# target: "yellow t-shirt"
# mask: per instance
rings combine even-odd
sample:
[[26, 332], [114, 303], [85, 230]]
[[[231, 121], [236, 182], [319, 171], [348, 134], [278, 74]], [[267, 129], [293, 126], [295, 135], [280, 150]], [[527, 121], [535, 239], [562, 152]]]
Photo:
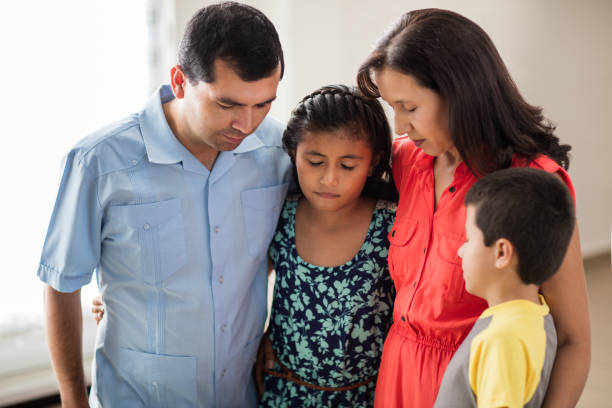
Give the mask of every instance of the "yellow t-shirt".
[[483, 312], [447, 367], [438, 395], [435, 407], [541, 407], [548, 384], [556, 351], [556, 334], [553, 321], [544, 298], [540, 296], [541, 305], [525, 300], [516, 300], [507, 302], [488, 308]]

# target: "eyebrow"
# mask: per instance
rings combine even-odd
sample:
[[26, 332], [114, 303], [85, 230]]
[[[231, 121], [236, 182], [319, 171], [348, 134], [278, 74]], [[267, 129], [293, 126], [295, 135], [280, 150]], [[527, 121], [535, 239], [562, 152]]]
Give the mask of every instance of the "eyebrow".
[[[343, 159], [363, 159], [363, 157], [358, 155], [350, 154], [346, 155], [344, 155], [339, 158]], [[309, 151], [304, 153], [307, 155], [317, 156], [320, 157], [326, 157], [325, 155], [316, 151]]]
[[[247, 106], [246, 104], [240, 103], [230, 98], [221, 97], [217, 97], [217, 101], [223, 104], [229, 105], [240, 106]], [[271, 103], [278, 97], [274, 96], [266, 101], [254, 104], [255, 106], [259, 105], [263, 105]]]

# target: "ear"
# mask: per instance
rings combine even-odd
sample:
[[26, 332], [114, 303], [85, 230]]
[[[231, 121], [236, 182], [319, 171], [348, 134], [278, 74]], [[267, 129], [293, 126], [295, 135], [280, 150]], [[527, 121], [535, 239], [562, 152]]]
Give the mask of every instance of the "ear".
[[504, 238], [500, 238], [494, 242], [495, 252], [495, 267], [498, 269], [502, 269], [506, 268], [512, 264], [515, 256], [515, 250], [514, 246], [508, 239]]
[[184, 73], [179, 65], [176, 65], [171, 68], [170, 73], [170, 77], [172, 89], [174, 94], [177, 99], [182, 99], [184, 96], [184, 87], [187, 79]]

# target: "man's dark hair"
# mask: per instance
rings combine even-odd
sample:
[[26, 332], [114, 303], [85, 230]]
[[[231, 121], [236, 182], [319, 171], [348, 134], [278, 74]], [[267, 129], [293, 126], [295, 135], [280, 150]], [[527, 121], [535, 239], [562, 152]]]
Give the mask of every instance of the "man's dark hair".
[[304, 132], [331, 132], [346, 128], [350, 130], [349, 135], [356, 140], [364, 140], [370, 146], [375, 163], [371, 173], [367, 178], [362, 194], [370, 197], [392, 201], [397, 201], [397, 193], [391, 177], [391, 169], [390, 165], [392, 146], [392, 140], [390, 128], [382, 106], [377, 99], [364, 97], [357, 88], [340, 85], [328, 85], [320, 88], [302, 99], [293, 111], [283, 134], [282, 140], [283, 146], [292, 160], [295, 175], [297, 181], [297, 174], [295, 164], [295, 157], [298, 145], [302, 139]]
[[199, 9], [187, 24], [178, 52], [178, 63], [192, 85], [200, 81], [210, 83], [215, 81], [214, 62], [218, 58], [229, 64], [242, 80], [251, 82], [270, 76], [280, 63], [281, 71], [281, 79], [284, 72], [284, 61], [282, 49], [277, 31], [268, 18], [260, 11], [250, 6], [233, 2], [223, 2]]
[[461, 157], [473, 174], [481, 176], [500, 169], [510, 167], [513, 157], [517, 154], [531, 160], [542, 154], [548, 156], [565, 169], [569, 166], [568, 152], [572, 147], [561, 143], [554, 133], [555, 127], [542, 115], [542, 108], [528, 104], [520, 94], [495, 46], [484, 30], [472, 21], [454, 12], [436, 9], [422, 9], [406, 13], [384, 34], [359, 70], [357, 80], [360, 89], [366, 96], [377, 97], [381, 95], [372, 75], [387, 67], [415, 78], [420, 85], [437, 93], [447, 102], [450, 136]]
[[491, 246], [497, 239], [506, 238], [514, 245], [518, 258], [518, 273], [522, 281], [527, 284], [540, 284], [552, 276], [559, 268], [564, 258], [574, 229], [575, 221], [573, 200], [566, 185], [554, 175], [545, 171], [531, 168], [510, 168], [491, 173], [475, 183], [465, 196], [465, 206], [474, 206], [476, 212], [475, 223], [483, 233], [485, 246]]

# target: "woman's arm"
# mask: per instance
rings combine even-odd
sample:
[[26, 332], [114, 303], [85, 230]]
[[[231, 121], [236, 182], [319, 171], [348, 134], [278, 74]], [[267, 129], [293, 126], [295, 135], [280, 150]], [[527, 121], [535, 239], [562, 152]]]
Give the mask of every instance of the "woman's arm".
[[549, 386], [543, 407], [574, 407], [579, 399], [586, 381], [590, 365], [590, 326], [586, 282], [579, 239], [578, 226], [576, 225], [564, 260], [560, 268], [554, 276], [543, 284], [541, 289], [551, 310], [554, 320], [557, 333], [558, 345], [557, 352]]

